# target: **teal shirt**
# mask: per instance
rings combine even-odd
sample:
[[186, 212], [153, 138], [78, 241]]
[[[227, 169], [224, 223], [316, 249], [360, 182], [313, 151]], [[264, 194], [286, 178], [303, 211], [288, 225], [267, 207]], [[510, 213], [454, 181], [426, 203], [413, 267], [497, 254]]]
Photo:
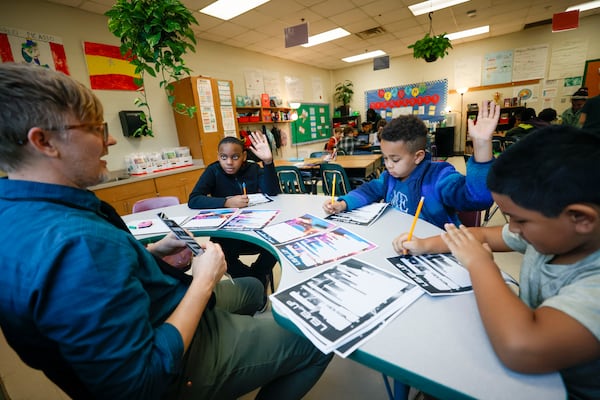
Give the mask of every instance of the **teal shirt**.
[[28, 365], [41, 370], [56, 368], [53, 359], [61, 358], [72, 367], [76, 375], [97, 398], [150, 399], [159, 398], [179, 371], [183, 353], [183, 341], [175, 327], [165, 322], [185, 293], [187, 286], [176, 279], [162, 273], [152, 255], [132, 235], [113, 226], [100, 215], [100, 201], [92, 192], [62, 186], [15, 180], [0, 179], [0, 288], [0, 325], [9, 343]]

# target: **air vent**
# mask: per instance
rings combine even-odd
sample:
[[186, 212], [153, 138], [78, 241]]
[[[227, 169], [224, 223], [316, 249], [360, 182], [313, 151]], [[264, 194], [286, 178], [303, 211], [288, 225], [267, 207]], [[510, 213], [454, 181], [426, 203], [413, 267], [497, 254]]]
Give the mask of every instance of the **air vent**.
[[525, 30], [541, 26], [552, 24], [552, 19], [545, 19], [547, 20], [542, 20], [535, 22], [526, 24], [523, 29]]
[[383, 27], [379, 26], [377, 27], [372, 28], [356, 33], [356, 37], [357, 36], [362, 39], [369, 39], [382, 35], [386, 33], [386, 31]]

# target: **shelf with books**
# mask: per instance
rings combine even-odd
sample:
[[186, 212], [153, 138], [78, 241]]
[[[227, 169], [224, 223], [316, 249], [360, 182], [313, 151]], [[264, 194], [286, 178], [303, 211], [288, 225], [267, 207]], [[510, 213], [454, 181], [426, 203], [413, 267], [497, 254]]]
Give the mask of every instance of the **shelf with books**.
[[274, 123], [291, 123], [291, 109], [283, 107], [236, 107], [237, 119], [239, 124], [251, 124]]

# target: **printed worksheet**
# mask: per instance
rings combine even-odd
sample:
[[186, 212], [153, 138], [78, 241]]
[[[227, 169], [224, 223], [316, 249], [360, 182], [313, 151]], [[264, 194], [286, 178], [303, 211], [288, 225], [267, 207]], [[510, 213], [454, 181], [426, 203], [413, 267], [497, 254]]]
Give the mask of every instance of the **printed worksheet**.
[[279, 244], [289, 242], [289, 241], [309, 236], [327, 231], [336, 227], [335, 224], [328, 222], [321, 218], [316, 217], [310, 214], [305, 214], [301, 216], [269, 226], [261, 230], [257, 230], [256, 233], [269, 242], [273, 244]]
[[276, 245], [281, 254], [298, 270], [303, 270], [312, 268], [359, 254], [377, 248], [376, 244], [360, 236], [341, 227], [337, 228], [282, 244]]
[[325, 353], [339, 349], [338, 354], [345, 357], [371, 337], [403, 310], [415, 301], [423, 293], [416, 285], [398, 276], [356, 259], [348, 259], [289, 288], [273, 294], [270, 298], [276, 311], [290, 319], [306, 336], [318, 348]]
[[216, 229], [225, 223], [231, 218], [238, 213], [239, 209], [237, 208], [221, 208], [219, 209], [211, 209], [199, 210], [197, 214], [188, 218], [183, 222], [182, 227], [189, 229], [214, 228]]
[[372, 203], [365, 206], [349, 211], [345, 211], [327, 216], [326, 219], [335, 221], [348, 223], [369, 226], [379, 218], [387, 208], [388, 203]]
[[[418, 285], [430, 295], [434, 296], [445, 295], [452, 295], [472, 292], [471, 280], [468, 271], [458, 261], [452, 254], [427, 254], [418, 256], [408, 255], [403, 255], [387, 259], [406, 276]], [[505, 282], [518, 286], [518, 283], [509, 275], [502, 272]]]
[[229, 230], [252, 230], [264, 228], [266, 226], [277, 216], [280, 211], [278, 210], [260, 210], [242, 209], [225, 223], [220, 229]]

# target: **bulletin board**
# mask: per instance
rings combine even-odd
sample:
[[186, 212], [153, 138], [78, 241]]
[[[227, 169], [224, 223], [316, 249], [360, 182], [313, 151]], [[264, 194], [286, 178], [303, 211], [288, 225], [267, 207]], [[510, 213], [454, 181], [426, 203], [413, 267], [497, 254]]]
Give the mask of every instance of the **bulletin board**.
[[424, 120], [428, 120], [432, 122], [443, 120], [447, 101], [448, 85], [447, 79], [432, 81], [399, 85], [391, 87], [365, 91], [365, 103], [368, 108], [372, 108], [379, 114], [390, 120], [399, 115], [415, 115]]
[[588, 93], [589, 97], [593, 97], [600, 94], [600, 90], [599, 86], [600, 82], [600, 59], [596, 59], [592, 60], [587, 60], [585, 66], [583, 81], [583, 86], [588, 87]]
[[297, 110], [298, 119], [292, 122], [292, 144], [303, 144], [320, 141], [328, 140], [331, 135], [331, 117], [329, 104], [323, 103], [302, 103]]

